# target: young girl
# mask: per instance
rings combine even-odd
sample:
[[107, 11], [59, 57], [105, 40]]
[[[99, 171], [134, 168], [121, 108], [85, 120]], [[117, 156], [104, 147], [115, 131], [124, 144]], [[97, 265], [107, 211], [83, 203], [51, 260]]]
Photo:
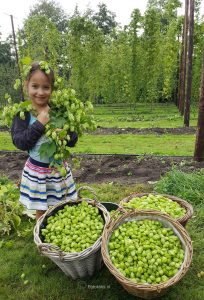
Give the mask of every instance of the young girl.
[[[45, 73], [38, 62], [34, 62], [31, 67], [26, 79], [25, 85], [29, 98], [32, 102], [33, 109], [37, 112], [37, 118], [30, 112], [25, 112], [25, 120], [22, 120], [18, 113], [13, 121], [11, 132], [13, 142], [16, 147], [22, 150], [27, 150], [29, 154], [29, 158], [26, 162], [23, 170], [20, 188], [20, 202], [29, 209], [36, 210], [36, 219], [43, 215], [50, 205], [55, 205], [60, 201], [65, 200], [65, 194], [68, 199], [76, 199], [77, 195], [75, 186], [71, 171], [66, 162], [64, 163], [67, 173], [65, 177], [60, 176], [60, 174], [55, 168], [49, 168], [49, 158], [45, 157], [41, 158], [39, 152], [40, 145], [48, 140], [44, 134], [45, 130], [45, 126], [49, 121], [49, 113], [50, 109], [49, 102], [54, 84], [54, 74], [51, 68], [49, 74]], [[71, 132], [70, 135], [69, 147], [73, 147], [77, 141], [78, 138], [75, 132]]]

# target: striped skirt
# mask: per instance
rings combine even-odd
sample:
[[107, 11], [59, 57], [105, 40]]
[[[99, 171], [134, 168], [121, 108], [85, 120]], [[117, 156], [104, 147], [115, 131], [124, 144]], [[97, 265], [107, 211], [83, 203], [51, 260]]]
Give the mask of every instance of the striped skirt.
[[36, 161], [29, 157], [25, 164], [22, 175], [20, 190], [20, 201], [27, 209], [38, 210], [47, 210], [49, 206], [53, 206], [66, 199], [70, 199], [74, 200], [77, 199], [77, 194], [75, 185], [71, 171], [67, 163], [64, 163], [67, 173], [65, 177], [62, 177], [58, 171], [54, 168], [49, 168], [47, 164]]

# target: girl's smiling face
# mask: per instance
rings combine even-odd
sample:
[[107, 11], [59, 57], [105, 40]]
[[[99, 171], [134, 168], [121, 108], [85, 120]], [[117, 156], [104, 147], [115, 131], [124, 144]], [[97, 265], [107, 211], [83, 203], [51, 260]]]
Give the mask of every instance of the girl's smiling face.
[[26, 83], [27, 91], [28, 91], [28, 95], [34, 106], [34, 107], [39, 108], [46, 107], [48, 104], [50, 97], [51, 97], [52, 89], [51, 83], [48, 77], [40, 70], [35, 70], [37, 71], [34, 71], [30, 78]]

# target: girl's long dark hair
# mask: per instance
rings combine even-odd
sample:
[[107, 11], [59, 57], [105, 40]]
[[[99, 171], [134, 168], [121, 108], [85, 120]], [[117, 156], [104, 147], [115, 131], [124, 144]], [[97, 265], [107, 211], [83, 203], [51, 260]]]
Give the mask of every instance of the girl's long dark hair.
[[26, 81], [29, 81], [33, 73], [38, 70], [42, 71], [46, 76], [49, 80], [52, 88], [53, 90], [55, 79], [54, 73], [52, 69], [52, 68], [49, 67], [50, 72], [47, 74], [44, 69], [42, 69], [39, 62], [37, 61], [36, 61], [31, 64], [31, 66], [30, 71], [28, 73], [26, 77]]

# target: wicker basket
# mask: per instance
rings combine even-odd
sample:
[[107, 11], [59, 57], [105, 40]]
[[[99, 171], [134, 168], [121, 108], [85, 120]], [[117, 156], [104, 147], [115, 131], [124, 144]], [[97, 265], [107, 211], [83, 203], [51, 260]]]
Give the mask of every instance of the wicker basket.
[[57, 246], [47, 243], [42, 242], [41, 229], [45, 227], [47, 223], [47, 218], [55, 214], [59, 210], [63, 209], [67, 205], [76, 205], [85, 200], [90, 204], [98, 208], [104, 220], [105, 224], [109, 222], [110, 218], [109, 214], [105, 207], [99, 202], [95, 199], [81, 198], [80, 194], [82, 190], [88, 189], [95, 195], [92, 189], [88, 187], [82, 187], [78, 189], [78, 199], [75, 201], [68, 200], [61, 202], [53, 207], [47, 210], [43, 216], [39, 218], [34, 229], [34, 241], [38, 248], [40, 253], [48, 257], [56, 264], [60, 267], [65, 274], [73, 279], [81, 278], [89, 276], [92, 276], [95, 272], [100, 270], [103, 264], [101, 252], [101, 243], [102, 237], [99, 237], [97, 241], [90, 247], [80, 252], [76, 253], [68, 253], [64, 252]]
[[190, 204], [186, 201], [182, 199], [171, 195], [155, 193], [134, 193], [120, 201], [119, 205], [123, 206], [123, 203], [128, 202], [132, 199], [132, 198], [145, 196], [150, 194], [155, 195], [161, 195], [170, 199], [173, 201], [177, 202], [178, 204], [186, 210], [186, 214], [182, 217], [176, 219], [178, 222], [184, 226], [185, 226], [189, 219], [192, 217], [193, 213], [193, 208], [191, 204]]
[[[102, 256], [105, 264], [109, 270], [117, 280], [123, 287], [127, 292], [135, 296], [145, 299], [152, 299], [161, 296], [166, 293], [169, 288], [174, 285], [185, 275], [188, 270], [192, 260], [192, 256], [193, 252], [191, 240], [188, 234], [182, 225], [170, 217], [166, 214], [163, 214], [156, 211], [141, 211], [131, 210], [129, 213], [122, 208], [118, 208], [122, 213], [116, 218], [112, 218], [109, 223], [105, 226], [104, 231], [102, 237]], [[172, 228], [176, 236], [177, 235], [181, 242], [185, 252], [183, 264], [181, 266], [179, 271], [171, 278], [167, 281], [159, 284], [139, 284], [131, 280], [126, 277], [115, 267], [110, 258], [108, 250], [108, 246], [109, 240], [114, 230], [120, 225], [127, 221], [136, 220], [141, 220], [144, 219], [148, 219], [157, 220], [163, 223], [164, 226]]]

